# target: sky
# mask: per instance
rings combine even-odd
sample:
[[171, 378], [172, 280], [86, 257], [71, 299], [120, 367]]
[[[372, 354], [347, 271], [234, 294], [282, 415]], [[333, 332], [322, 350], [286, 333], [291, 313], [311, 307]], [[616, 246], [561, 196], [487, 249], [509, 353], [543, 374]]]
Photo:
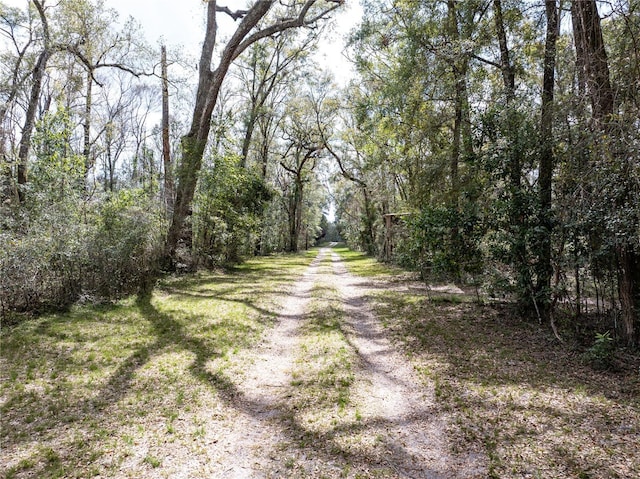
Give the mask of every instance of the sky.
[[[196, 59], [199, 55], [200, 45], [204, 35], [204, 26], [206, 3], [202, 0], [105, 0], [105, 5], [118, 11], [123, 22], [131, 15], [142, 25], [144, 35], [152, 45], [159, 43], [161, 39], [170, 47], [179, 47]], [[322, 42], [318, 55], [318, 60], [332, 70], [338, 83], [344, 85], [352, 76], [352, 67], [342, 54], [345, 36], [361, 19], [362, 10], [359, 0], [347, 0], [345, 5], [335, 13], [336, 26], [327, 39]], [[234, 21], [222, 13], [219, 17], [220, 28], [224, 36], [224, 31], [232, 32]], [[243, 7], [246, 1], [229, 0], [218, 2], [232, 9]], [[6, 5], [24, 8], [30, 0], [2, 0]]]
[[[206, 3], [201, 0], [106, 0], [106, 4], [119, 11], [124, 19], [130, 15], [142, 24], [146, 37], [150, 42], [155, 43], [161, 38], [169, 45], [183, 47], [196, 58], [199, 53], [199, 49], [204, 33]], [[324, 40], [320, 46], [319, 59], [333, 71], [337, 81], [342, 84], [346, 83], [351, 75], [351, 66], [342, 53], [344, 46], [344, 39], [350, 29], [354, 27], [361, 17], [362, 11], [359, 0], [347, 0], [346, 5], [336, 13], [336, 27], [328, 39]], [[231, 34], [234, 24], [233, 20], [222, 13], [219, 18], [221, 32]], [[233, 9], [244, 7], [234, 0], [218, 2]]]

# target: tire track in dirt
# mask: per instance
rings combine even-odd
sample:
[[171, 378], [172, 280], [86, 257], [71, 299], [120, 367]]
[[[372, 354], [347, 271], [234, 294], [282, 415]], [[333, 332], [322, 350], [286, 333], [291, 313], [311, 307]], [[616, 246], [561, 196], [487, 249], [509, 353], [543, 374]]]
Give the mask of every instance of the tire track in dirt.
[[[410, 363], [403, 355], [397, 352], [366, 301], [367, 282], [350, 274], [337, 254], [323, 248], [285, 300], [276, 326], [268, 332], [262, 343], [240, 365], [243, 377], [237, 383], [232, 404], [235, 408], [227, 417], [226, 426], [219, 431], [220, 443], [215, 445], [216, 478], [377, 477], [417, 479], [479, 478], [487, 477], [483, 457], [471, 455], [452, 455], [446, 434], [446, 417], [436, 408], [433, 385], [422, 385]], [[301, 328], [307, 319], [314, 285], [331, 283], [339, 293], [345, 339], [357, 356], [350, 396], [350, 407], [358, 412], [358, 419], [343, 418], [334, 431], [317, 437], [315, 443], [302, 445], [298, 439], [307, 433], [304, 425], [297, 421], [298, 411], [291, 410], [292, 370], [300, 366]], [[319, 265], [328, 255], [332, 265]], [[295, 469], [286, 464], [295, 462]]]
[[358, 386], [353, 393], [353, 399], [362, 415], [362, 421], [371, 424], [368, 433], [381, 438], [385, 452], [380, 461], [398, 473], [398, 477], [415, 478], [476, 478], [487, 477], [483, 457], [472, 454], [453, 456], [446, 435], [446, 418], [436, 409], [433, 385], [422, 385], [409, 361], [402, 354], [397, 352], [365, 299], [367, 292], [366, 281], [351, 275], [337, 253], [332, 252], [334, 281], [342, 296], [347, 336], [351, 344], [356, 350], [361, 362], [361, 368], [357, 373], [359, 377]]
[[326, 253], [320, 253], [313, 261], [294, 286], [283, 305], [276, 325], [247, 359], [248, 365], [243, 361], [243, 375], [242, 382], [236, 386], [235, 395], [238, 411], [234, 416], [232, 426], [219, 434], [224, 438], [224, 443], [219, 445], [224, 452], [217, 457], [219, 473], [214, 477], [236, 479], [272, 477], [267, 471], [272, 470], [280, 459], [278, 452], [274, 450], [274, 445], [287, 441], [288, 437], [282, 429], [279, 418], [284, 412], [282, 406], [285, 402], [291, 377], [290, 372], [299, 346], [298, 330], [310, 300], [318, 265]]

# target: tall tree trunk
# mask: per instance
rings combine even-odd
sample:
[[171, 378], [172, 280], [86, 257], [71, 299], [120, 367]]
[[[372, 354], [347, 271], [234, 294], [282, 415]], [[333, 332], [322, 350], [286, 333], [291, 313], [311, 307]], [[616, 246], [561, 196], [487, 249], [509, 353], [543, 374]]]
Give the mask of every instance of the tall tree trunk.
[[[48, 51], [43, 51], [40, 55], [34, 69], [32, 80], [33, 82], [21, 138], [19, 145], [18, 158], [17, 179], [18, 185], [25, 185], [27, 181], [28, 157], [31, 145], [31, 140], [33, 132], [35, 126], [37, 109], [47, 62], [50, 55]], [[22, 188], [19, 188], [19, 195], [20, 201], [24, 201], [24, 192]]]
[[162, 88], [162, 149], [164, 176], [164, 194], [165, 204], [168, 212], [172, 212], [173, 206], [174, 190], [173, 171], [170, 147], [169, 114], [168, 68], [167, 61], [166, 48], [163, 44], [161, 47], [161, 66]]
[[252, 106], [246, 126], [245, 135], [243, 141], [241, 154], [242, 162], [242, 167], [245, 168], [248, 166], [248, 158], [249, 150], [251, 143], [256, 124], [257, 114], [256, 110], [254, 106]]
[[181, 161], [177, 169], [177, 177], [176, 194], [172, 219], [167, 236], [164, 255], [169, 262], [173, 261], [184, 223], [189, 214], [211, 127], [211, 120], [221, 86], [240, 42], [267, 12], [273, 2], [265, 1], [256, 3], [245, 17], [224, 50], [219, 65], [215, 71], [211, 70], [212, 55], [215, 47], [217, 34], [216, 1], [212, 0], [207, 3], [207, 25], [199, 65], [199, 81], [190, 130], [181, 140]]
[[289, 252], [298, 252], [298, 243], [300, 235], [302, 219], [303, 182], [300, 176], [301, 170], [297, 175], [294, 181], [294, 191], [290, 202], [289, 233]]
[[469, 98], [467, 84], [467, 79], [469, 59], [467, 53], [463, 52], [461, 44], [466, 38], [461, 37], [455, 0], [447, 0], [448, 14], [448, 34], [455, 47], [455, 56], [451, 60], [451, 69], [453, 77], [455, 93], [454, 98], [454, 122], [451, 154], [450, 159], [451, 189], [451, 203], [454, 208], [459, 208], [460, 184], [460, 177], [459, 168], [461, 160], [467, 160], [473, 156], [473, 147], [471, 129]]
[[614, 112], [614, 95], [610, 80], [607, 56], [602, 33], [600, 18], [595, 0], [574, 0], [572, 7], [573, 26], [576, 46], [576, 52], [579, 58], [579, 66], [584, 68], [584, 77], [592, 106], [593, 118], [602, 127], [602, 122], [607, 120]]
[[543, 81], [540, 130], [541, 140], [541, 152], [539, 172], [539, 201], [540, 219], [538, 241], [538, 253], [536, 295], [539, 302], [539, 310], [544, 320], [549, 318], [551, 302], [551, 280], [553, 272], [552, 261], [552, 179], [554, 166], [553, 135], [555, 72], [557, 41], [559, 32], [558, 7], [556, 0], [545, 0], [547, 27], [543, 71]]
[[92, 97], [93, 83], [93, 72], [91, 69], [87, 69], [86, 74], [86, 91], [83, 131], [83, 154], [85, 163], [84, 172], [84, 178], [87, 179], [90, 170], [93, 166], [93, 159], [91, 156], [91, 140], [90, 136], [91, 132]]
[[32, 80], [32, 86], [27, 110], [25, 116], [25, 121], [19, 146], [17, 173], [18, 193], [20, 202], [23, 202], [25, 198], [24, 190], [19, 186], [27, 184], [28, 157], [31, 145], [31, 138], [35, 125], [37, 109], [42, 88], [42, 84], [45, 74], [48, 61], [51, 55], [50, 39], [48, 21], [45, 14], [44, 5], [40, 0], [32, 0], [39, 14], [43, 29], [43, 50], [39, 56], [33, 71]]
[[[459, 195], [460, 191], [459, 176], [459, 166], [461, 147], [463, 113], [461, 96], [463, 88], [461, 84], [461, 74], [460, 67], [461, 61], [457, 54], [451, 61], [451, 67], [455, 86], [454, 115], [453, 135], [450, 156], [450, 203], [453, 209], [457, 209], [459, 205]], [[447, 0], [448, 31], [451, 41], [455, 46], [455, 50], [459, 50], [460, 37], [459, 33], [457, 15], [455, 0]]]
[[587, 82], [586, 77], [586, 68], [587, 60], [585, 31], [584, 25], [581, 19], [582, 16], [580, 8], [577, 1], [573, 1], [571, 5], [572, 28], [573, 30], [574, 42], [576, 57], [576, 68], [577, 92], [580, 99], [584, 97], [586, 93], [586, 86]]
[[638, 257], [633, 250], [633, 246], [628, 244], [621, 244], [616, 249], [616, 253], [618, 258], [619, 272], [619, 293], [622, 310], [622, 322], [623, 334], [627, 343], [631, 346], [637, 345], [638, 330], [637, 325], [639, 320], [637, 316], [638, 312], [637, 304], [638, 298], [638, 282], [640, 279]]
[[363, 194], [365, 215], [363, 236], [362, 240], [364, 249], [369, 255], [376, 255], [376, 250], [374, 229], [375, 221], [375, 211], [373, 203], [370, 197], [370, 193], [366, 184], [362, 183], [361, 187]]
[[[473, 17], [467, 10], [462, 30], [463, 34], [461, 37], [455, 0], [447, 0], [448, 14], [448, 33], [455, 49], [455, 55], [451, 62], [455, 93], [454, 98], [454, 123], [451, 154], [450, 160], [451, 186], [450, 206], [454, 211], [459, 211], [461, 207], [460, 200], [461, 191], [460, 170], [461, 161], [469, 161], [473, 155], [469, 98], [467, 84], [467, 78], [469, 61], [468, 54], [463, 51], [462, 44], [470, 34], [469, 27]], [[453, 247], [458, 248], [461, 244], [459, 228], [453, 224], [450, 234]], [[454, 273], [459, 280], [461, 273], [460, 269]]]
[[505, 27], [501, 0], [493, 0], [495, 29], [500, 51], [500, 68], [502, 76], [506, 102], [506, 118], [505, 133], [509, 141], [507, 172], [509, 184], [511, 200], [509, 216], [509, 230], [511, 234], [511, 252], [512, 260], [517, 272], [517, 289], [520, 295], [519, 301], [523, 309], [528, 309], [532, 306], [531, 287], [531, 275], [526, 245], [526, 218], [522, 180], [523, 151], [519, 140], [521, 121], [517, 112], [517, 107], [514, 103], [516, 90], [515, 80], [515, 69], [512, 63]]
[[[262, 141], [260, 154], [261, 156], [260, 160], [261, 168], [261, 178], [266, 180], [268, 170], [269, 160], [269, 142], [265, 134], [263, 137]], [[266, 128], [264, 133], [268, 133]]]
[[302, 228], [302, 220], [303, 190], [303, 183], [301, 178], [298, 178], [296, 182], [295, 209], [295, 226], [294, 233], [292, 239], [292, 251], [297, 253], [298, 249], [298, 244]]
[[503, 82], [507, 99], [507, 103], [511, 103], [515, 95], [515, 74], [514, 69], [511, 63], [510, 52], [508, 45], [506, 32], [504, 24], [502, 5], [501, 0], [494, 0], [494, 19], [496, 31], [496, 35], [498, 39], [500, 51], [500, 59], [501, 71], [503, 78]]
[[[581, 62], [584, 66], [584, 76], [586, 83], [586, 89], [590, 99], [595, 131], [601, 135], [600, 146], [607, 150], [606, 155], [613, 158], [618, 162], [626, 162], [622, 170], [627, 170], [628, 162], [612, 145], [612, 140], [617, 136], [613, 119], [615, 111], [614, 94], [610, 79], [608, 60], [601, 27], [601, 21], [595, 0], [574, 0], [573, 5], [574, 38], [577, 52], [582, 52], [584, 57]], [[622, 312], [623, 336], [628, 345], [637, 345], [640, 320], [640, 262], [634, 251], [635, 246], [624, 239], [616, 239], [617, 244], [615, 249], [618, 266], [618, 286]], [[624, 209], [628, 200], [628, 193], [631, 188], [627, 185], [620, 185], [623, 193], [617, 200], [615, 207]], [[621, 181], [629, 181], [630, 174], [622, 174]]]

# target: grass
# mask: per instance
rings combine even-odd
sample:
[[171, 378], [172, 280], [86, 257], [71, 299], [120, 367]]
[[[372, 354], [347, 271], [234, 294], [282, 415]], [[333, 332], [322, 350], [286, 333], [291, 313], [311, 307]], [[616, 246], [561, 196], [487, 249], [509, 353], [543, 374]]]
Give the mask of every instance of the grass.
[[124, 470], [132, 477], [156, 476], [159, 470], [164, 477], [175, 475], [172, 457], [186, 454], [195, 459], [192, 474], [206, 476], [207, 442], [214, 441], [215, 431], [204, 427], [234, 389], [233, 370], [245, 351], [253, 347], [277, 315], [279, 304], [293, 280], [304, 270], [314, 256], [313, 252], [307, 255], [277, 256], [249, 261], [230, 273], [204, 273], [164, 281], [149, 300], [138, 301], [133, 297], [110, 306], [78, 307], [67, 313], [44, 316], [2, 329], [0, 409], [3, 459], [0, 469], [0, 477], [112, 477]]
[[313, 423], [321, 429], [328, 423], [332, 422], [344, 413], [349, 403], [349, 389], [353, 381], [353, 370], [354, 354], [342, 330], [342, 312], [339, 305], [340, 301], [334, 288], [329, 285], [315, 285], [314, 296], [306, 322], [303, 328], [301, 350], [293, 376], [294, 384], [298, 386], [296, 399], [298, 408], [305, 411], [308, 416], [303, 422]]
[[300, 348], [292, 372], [292, 381], [287, 393], [288, 426], [290, 441], [280, 446], [294, 457], [314, 457], [313, 473], [309, 472], [310, 466], [304, 467], [306, 460], [289, 459], [285, 465], [289, 471], [286, 477], [338, 477], [369, 478], [396, 477], [396, 473], [384, 465], [385, 445], [371, 434], [372, 424], [364, 421], [358, 403], [358, 389], [362, 387], [362, 378], [358, 378], [363, 366], [356, 350], [350, 340], [342, 298], [335, 285], [330, 256], [325, 256], [318, 269], [318, 279], [313, 286], [311, 300], [300, 328]]
[[[484, 306], [463, 301], [429, 300], [425, 295], [390, 288], [373, 296], [376, 313], [395, 340], [411, 359], [427, 385], [432, 383], [439, 408], [450, 416], [449, 432], [453, 438], [453, 448], [458, 451], [476, 450], [485, 454], [488, 460], [488, 476], [495, 478], [640, 478], [640, 378], [637, 365], [618, 372], [595, 371], [586, 364], [583, 355], [558, 343], [548, 329], [516, 318], [503, 306]], [[384, 267], [373, 267], [371, 258], [340, 252], [351, 259], [347, 264], [353, 273], [368, 277], [385, 278]]]
[[[355, 354], [348, 342], [343, 331], [343, 313], [339, 294], [333, 285], [325, 281], [319, 281], [314, 284], [310, 305], [301, 328], [301, 337], [300, 350], [292, 373], [291, 394], [289, 407], [293, 412], [295, 422], [304, 431], [303, 442], [315, 441], [321, 438], [330, 447], [334, 429], [349, 416], [355, 416], [350, 411], [350, 389], [354, 379], [354, 370]], [[326, 272], [331, 266], [328, 257], [318, 267]]]
[[350, 272], [359, 276], [372, 278], [392, 280], [397, 276], [405, 272], [401, 269], [388, 264], [381, 263], [374, 258], [361, 252], [354, 251], [345, 246], [337, 246], [332, 249], [339, 254], [342, 260], [347, 266]]

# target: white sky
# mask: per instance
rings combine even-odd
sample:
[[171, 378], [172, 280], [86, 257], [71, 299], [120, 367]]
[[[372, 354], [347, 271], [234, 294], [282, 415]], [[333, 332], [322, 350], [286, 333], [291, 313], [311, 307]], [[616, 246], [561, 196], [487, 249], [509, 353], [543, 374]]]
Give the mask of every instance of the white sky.
[[[204, 34], [205, 4], [202, 0], [105, 0], [107, 5], [119, 11], [124, 19], [130, 15], [139, 21], [147, 38], [153, 44], [161, 38], [169, 45], [176, 46], [181, 45], [191, 54], [197, 58]], [[342, 54], [346, 34], [361, 19], [362, 11], [359, 0], [347, 0], [346, 5], [335, 14], [337, 25], [330, 37], [321, 43], [319, 60], [333, 70], [338, 82], [345, 83], [351, 75], [351, 67]], [[226, 30], [231, 33], [235, 22], [226, 15], [222, 14], [218, 17], [222, 36]], [[242, 8], [246, 2], [239, 2], [232, 0], [218, 2], [231, 8]]]
[[[145, 35], [150, 44], [156, 44], [162, 39], [170, 47], [182, 47], [186, 53], [198, 58], [200, 45], [204, 35], [205, 5], [204, 0], [105, 0], [105, 5], [118, 11], [122, 22], [131, 15], [141, 24]], [[345, 36], [349, 31], [361, 18], [362, 10], [359, 0], [346, 0], [346, 4], [334, 14], [338, 24], [328, 38], [322, 42], [317, 60], [333, 71], [337, 81], [344, 85], [352, 75], [351, 66], [342, 54]], [[224, 35], [225, 26], [231, 32], [234, 21], [222, 13], [219, 17], [220, 27]], [[6, 5], [25, 8], [30, 0], [2, 0]], [[241, 8], [247, 1], [228, 0], [218, 2], [231, 8]], [[49, 0], [50, 5], [56, 3]]]

